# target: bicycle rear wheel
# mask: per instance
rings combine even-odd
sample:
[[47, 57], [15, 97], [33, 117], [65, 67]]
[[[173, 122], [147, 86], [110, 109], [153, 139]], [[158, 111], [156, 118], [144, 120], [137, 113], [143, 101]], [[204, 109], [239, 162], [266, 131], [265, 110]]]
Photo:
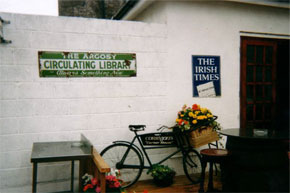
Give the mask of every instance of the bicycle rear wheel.
[[183, 157], [183, 165], [184, 171], [188, 179], [194, 184], [200, 183], [201, 179], [202, 172], [201, 157], [197, 151], [193, 149], [189, 149], [185, 154]]
[[[111, 169], [120, 171], [120, 176], [117, 178], [123, 181], [122, 185], [121, 183], [122, 188], [126, 188], [134, 184], [139, 178], [142, 172], [144, 164], [143, 160], [139, 152], [133, 147], [130, 148], [130, 146], [126, 144], [114, 144], [105, 148], [100, 154], [108, 165], [109, 165]], [[124, 159], [122, 164], [121, 162], [123, 158]], [[125, 153], [128, 155], [124, 157]]]

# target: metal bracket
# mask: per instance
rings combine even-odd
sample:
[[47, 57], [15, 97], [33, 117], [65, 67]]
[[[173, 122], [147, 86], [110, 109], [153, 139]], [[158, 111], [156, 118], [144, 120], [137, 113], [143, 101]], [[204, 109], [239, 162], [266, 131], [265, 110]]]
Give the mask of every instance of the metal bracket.
[[10, 21], [4, 20], [3, 20], [0, 15], [0, 20], [2, 24], [10, 24]]
[[0, 38], [0, 43], [7, 44], [9, 44], [13, 42], [10, 40], [6, 40], [2, 38]]
[[10, 21], [3, 20], [0, 16], [0, 45], [1, 43], [8, 44], [12, 43], [12, 41], [10, 40], [6, 40], [4, 39], [3, 30], [3, 24], [10, 24]]

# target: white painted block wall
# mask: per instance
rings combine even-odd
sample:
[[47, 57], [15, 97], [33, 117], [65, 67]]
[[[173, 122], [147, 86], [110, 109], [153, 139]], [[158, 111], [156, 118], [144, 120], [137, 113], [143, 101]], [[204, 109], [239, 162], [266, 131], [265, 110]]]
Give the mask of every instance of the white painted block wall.
[[[240, 39], [242, 35], [266, 38], [285, 38], [289, 39], [290, 31], [289, 9], [266, 6], [247, 4], [237, 2], [219, 1], [159, 1], [153, 3], [133, 20], [150, 22], [163, 23], [167, 25], [168, 37], [168, 65], [170, 66], [168, 72], [168, 105], [169, 118], [174, 119], [178, 110], [184, 103], [189, 105], [196, 103], [208, 108], [217, 116], [219, 121], [224, 129], [231, 128], [240, 127]], [[221, 78], [221, 97], [211, 98], [192, 98], [192, 55], [209, 55], [220, 56]], [[246, 31], [251, 33], [242, 33]]]
[[[167, 61], [167, 29], [165, 25], [157, 24], [147, 24], [139, 22], [130, 22], [90, 19], [70, 17], [56, 17], [0, 13], [1, 18], [8, 20], [12, 23], [4, 26], [5, 39], [12, 40], [12, 44], [0, 44], [0, 190], [9, 187], [26, 185], [31, 186], [32, 176], [32, 165], [29, 161], [33, 142], [48, 141], [80, 140], [80, 133], [85, 134], [94, 144], [99, 151], [114, 140], [120, 139], [129, 140], [133, 135], [128, 129], [128, 124], [147, 124], [147, 131], [154, 131], [158, 127], [169, 122], [166, 115], [168, 71]], [[130, 53], [137, 53], [137, 77], [121, 78], [40, 78], [38, 66], [38, 51], [64, 51]], [[51, 167], [51, 164], [40, 165], [39, 174], [40, 188], [40, 192], [46, 190], [52, 191], [69, 188], [69, 183], [61, 183], [70, 179], [70, 173], [69, 164], [59, 163]], [[52, 180], [60, 180], [60, 183], [51, 185]]]

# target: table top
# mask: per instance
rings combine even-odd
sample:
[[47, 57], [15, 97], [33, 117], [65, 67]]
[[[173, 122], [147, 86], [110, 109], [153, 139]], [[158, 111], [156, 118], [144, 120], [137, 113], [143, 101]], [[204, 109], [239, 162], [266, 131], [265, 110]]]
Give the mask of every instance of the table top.
[[282, 131], [266, 130], [260, 129], [246, 130], [241, 130], [238, 128], [234, 128], [230, 129], [226, 129], [219, 131], [219, 133], [226, 136], [243, 138], [262, 139], [289, 139], [289, 133], [286, 131]]
[[59, 161], [74, 160], [83, 158], [91, 156], [91, 146], [87, 145], [88, 144], [81, 142], [83, 141], [63, 141], [61, 142], [39, 142], [33, 143], [33, 147], [31, 157], [31, 162]]

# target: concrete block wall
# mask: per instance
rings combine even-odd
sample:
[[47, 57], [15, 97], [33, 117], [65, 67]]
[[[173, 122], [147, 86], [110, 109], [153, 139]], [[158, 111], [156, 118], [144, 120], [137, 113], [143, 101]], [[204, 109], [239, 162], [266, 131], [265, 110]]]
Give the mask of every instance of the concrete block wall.
[[[65, 17], [56, 17], [0, 13], [2, 18], [12, 23], [4, 26], [4, 35], [6, 40], [12, 40], [12, 44], [0, 44], [0, 190], [6, 188], [26, 185], [31, 186], [32, 176], [32, 166], [30, 159], [33, 142], [48, 141], [80, 140], [80, 133], [85, 134], [94, 144], [99, 151], [116, 139], [128, 140], [133, 136], [128, 129], [128, 124], [147, 124], [147, 131], [154, 131], [158, 127], [164, 124], [172, 124], [174, 120], [168, 120], [166, 115], [167, 103], [167, 84], [168, 80], [167, 53], [167, 29], [165, 24], [148, 24], [140, 22], [116, 21]], [[65, 51], [90, 52], [136, 53], [137, 59], [137, 77], [121, 78], [40, 78], [38, 66], [38, 51]], [[48, 184], [56, 179], [65, 181], [69, 179], [70, 174], [66, 172], [70, 166], [65, 163], [55, 163], [52, 168], [50, 164], [40, 165], [40, 171], [41, 190], [55, 191]], [[61, 182], [57, 186], [54, 182], [54, 187], [67, 188]]]

